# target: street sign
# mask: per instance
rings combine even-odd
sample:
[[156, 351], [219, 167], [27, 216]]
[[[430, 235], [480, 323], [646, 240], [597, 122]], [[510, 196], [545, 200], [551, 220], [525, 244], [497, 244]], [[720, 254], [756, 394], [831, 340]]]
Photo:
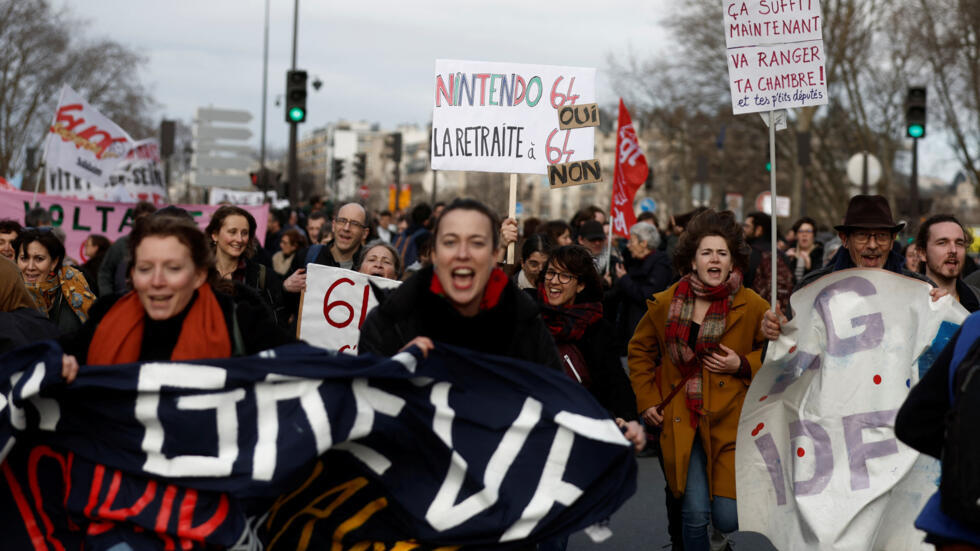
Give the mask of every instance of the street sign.
[[[777, 196], [776, 199], [776, 217], [790, 217], [790, 208], [791, 202], [789, 196]], [[770, 198], [771, 194], [768, 190], [758, 195], [755, 202], [756, 210], [761, 211], [767, 214], [772, 214], [771, 209], [771, 203]]]
[[519, 216], [523, 215], [523, 205], [521, 202], [517, 202], [515, 208], [515, 216]]
[[368, 199], [370, 194], [369, 189], [367, 185], [361, 185], [358, 189], [358, 195], [362, 200], [366, 200]]
[[197, 186], [233, 188], [238, 189], [252, 187], [248, 172], [257, 164], [249, 155], [254, 149], [246, 143], [252, 136], [252, 132], [246, 125], [253, 118], [249, 111], [211, 107], [197, 109], [193, 134], [194, 140], [192, 165], [194, 169], [194, 182]]
[[657, 207], [656, 202], [651, 198], [644, 198], [639, 205], [641, 212], [655, 212]]
[[197, 118], [216, 122], [249, 123], [253, 117], [250, 112], [243, 110], [237, 110], [214, 108], [199, 108], [197, 112]]

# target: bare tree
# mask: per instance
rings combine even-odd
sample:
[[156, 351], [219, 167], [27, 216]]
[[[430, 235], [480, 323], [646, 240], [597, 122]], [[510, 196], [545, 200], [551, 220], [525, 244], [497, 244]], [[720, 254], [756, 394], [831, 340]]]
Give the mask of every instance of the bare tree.
[[86, 40], [70, 30], [83, 26], [66, 12], [54, 12], [46, 0], [0, 0], [0, 94], [0, 175], [9, 174], [23, 166], [23, 153], [25, 146], [40, 146], [56, 107], [57, 95], [62, 85], [66, 83], [137, 139], [146, 137], [156, 132], [152, 114], [157, 106], [148, 91], [140, 82], [138, 70], [146, 61], [142, 56], [111, 40]]

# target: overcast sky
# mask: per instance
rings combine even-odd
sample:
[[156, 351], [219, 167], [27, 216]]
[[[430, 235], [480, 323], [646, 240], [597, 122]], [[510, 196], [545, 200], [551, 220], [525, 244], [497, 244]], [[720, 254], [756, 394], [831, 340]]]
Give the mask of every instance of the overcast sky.
[[[617, 100], [606, 74], [608, 56], [632, 53], [641, 58], [665, 54], [673, 48], [660, 24], [669, 3], [664, 0], [553, 1], [549, 0], [439, 1], [301, 0], [297, 65], [324, 82], [319, 92], [310, 91], [307, 122], [300, 127], [300, 134], [340, 119], [375, 121], [388, 128], [400, 123], [427, 123], [432, 115], [434, 60], [442, 58], [597, 67], [597, 97], [600, 105], [611, 106]], [[86, 38], [109, 36], [149, 58], [143, 76], [161, 107], [160, 117], [192, 121], [196, 108], [207, 105], [252, 111], [253, 145], [258, 146], [262, 96], [263, 0], [54, 0], [55, 7], [65, 7], [88, 22], [79, 29]], [[291, 62], [293, 9], [292, 0], [272, 0], [270, 11], [267, 145], [283, 149], [289, 138], [282, 107], [273, 105], [284, 89], [285, 73]], [[950, 177], [955, 170], [952, 154], [936, 135], [920, 147], [922, 173]]]

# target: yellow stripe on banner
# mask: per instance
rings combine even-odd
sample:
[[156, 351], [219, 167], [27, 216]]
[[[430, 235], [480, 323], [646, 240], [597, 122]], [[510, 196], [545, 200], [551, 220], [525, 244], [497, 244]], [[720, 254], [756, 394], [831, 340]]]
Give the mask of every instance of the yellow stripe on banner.
[[299, 488], [287, 495], [278, 497], [270, 510], [270, 515], [266, 523], [266, 528], [271, 529], [272, 523], [281, 507], [305, 490], [323, 471], [324, 466], [322, 461], [317, 461], [314, 470], [310, 476]]
[[[293, 521], [297, 520], [301, 515], [308, 515], [313, 517], [304, 527], [299, 546], [296, 551], [307, 549], [312, 534], [313, 526], [317, 520], [329, 517], [335, 509], [368, 484], [368, 480], [364, 477], [359, 477], [334, 487], [320, 495], [307, 506], [292, 516], [270, 542], [268, 546], [268, 551], [273, 551], [274, 546], [282, 535], [287, 531]], [[327, 497], [338, 492], [341, 494], [324, 509], [317, 509], [314, 505]]]
[[[342, 523], [334, 533], [331, 551], [343, 551], [342, 541], [346, 534], [362, 526], [373, 514], [387, 506], [387, 498], [380, 498], [369, 503], [354, 515]], [[312, 525], [315, 521], [311, 520], [304, 529], [303, 537], [300, 541], [300, 545], [296, 551], [306, 551], [309, 541], [308, 535], [312, 537]], [[363, 549], [367, 549], [369, 542], [362, 542], [364, 545]], [[309, 534], [305, 529], [309, 527]]]

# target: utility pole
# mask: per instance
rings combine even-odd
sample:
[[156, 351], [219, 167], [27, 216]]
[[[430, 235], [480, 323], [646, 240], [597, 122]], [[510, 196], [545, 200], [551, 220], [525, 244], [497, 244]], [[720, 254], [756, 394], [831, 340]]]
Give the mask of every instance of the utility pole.
[[265, 5], [264, 36], [262, 88], [262, 97], [260, 151], [260, 166], [258, 178], [260, 183], [260, 188], [265, 197], [268, 191], [268, 180], [265, 163], [266, 155], [267, 90], [269, 35], [270, 0], [266, 0]]
[[[289, 186], [288, 195], [290, 200], [295, 206], [299, 201], [299, 187], [297, 165], [297, 144], [298, 122], [290, 121], [289, 138], [288, 170]], [[292, 59], [291, 68], [293, 71], [297, 70], [297, 49], [298, 27], [298, 18], [299, 0], [294, 0], [294, 17], [293, 28]]]

